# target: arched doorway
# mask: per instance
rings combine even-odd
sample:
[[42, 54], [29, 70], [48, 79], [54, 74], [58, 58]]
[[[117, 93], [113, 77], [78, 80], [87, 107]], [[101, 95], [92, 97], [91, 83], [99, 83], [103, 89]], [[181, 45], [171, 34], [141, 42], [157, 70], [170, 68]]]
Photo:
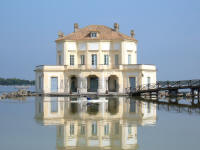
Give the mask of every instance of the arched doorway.
[[110, 75], [112, 76], [109, 76], [108, 81], [108, 91], [111, 92], [118, 92], [118, 77], [114, 75]]
[[70, 103], [70, 113], [73, 114], [77, 114], [78, 112], [78, 103]]
[[87, 113], [91, 115], [96, 115], [99, 111], [99, 104], [97, 103], [88, 103], [87, 106]]
[[70, 81], [70, 91], [73, 92], [77, 92], [77, 80], [76, 76], [72, 76], [70, 79], [71, 83]]
[[90, 75], [89, 77], [88, 75], [87, 82], [87, 86], [88, 84], [87, 91], [90, 92], [97, 92], [98, 88], [98, 77], [94, 75]]
[[108, 112], [112, 115], [114, 115], [118, 113], [119, 111], [119, 102], [118, 98], [109, 98], [108, 101], [109, 99], [108, 104]]

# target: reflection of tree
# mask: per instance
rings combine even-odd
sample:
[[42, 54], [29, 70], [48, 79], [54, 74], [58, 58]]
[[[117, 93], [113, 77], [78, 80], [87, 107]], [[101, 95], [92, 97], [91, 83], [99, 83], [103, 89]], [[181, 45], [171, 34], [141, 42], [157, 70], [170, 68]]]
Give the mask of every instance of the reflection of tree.
[[76, 103], [70, 103], [71, 107], [70, 108], [70, 112], [73, 114], [78, 113], [78, 104]]
[[108, 104], [108, 112], [113, 115], [117, 113], [118, 113], [119, 109], [119, 102], [117, 98], [111, 98], [113, 99], [109, 99]]
[[95, 115], [98, 113], [99, 109], [99, 104], [95, 103], [88, 103], [87, 106], [87, 110], [88, 114]]

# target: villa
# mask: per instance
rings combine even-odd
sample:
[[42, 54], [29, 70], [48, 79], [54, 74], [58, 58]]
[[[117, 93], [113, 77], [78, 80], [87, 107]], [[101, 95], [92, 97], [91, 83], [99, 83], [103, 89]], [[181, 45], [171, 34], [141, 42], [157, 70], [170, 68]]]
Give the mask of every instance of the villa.
[[82, 94], [90, 93], [105, 94], [113, 93], [122, 94], [127, 93], [127, 90], [134, 90], [137, 86], [156, 83], [156, 69], [155, 65], [145, 65], [137, 63], [137, 41], [134, 36], [135, 35], [132, 29], [129, 36], [119, 32], [119, 24], [115, 23], [113, 28], [102, 25], [90, 25], [80, 29], [76, 22], [74, 25], [74, 30], [71, 34], [65, 35], [61, 32], [58, 33], [58, 38], [55, 40], [56, 44], [56, 55], [57, 61], [55, 66], [42, 65], [35, 67], [36, 79], [36, 92], [41, 93], [60, 93], [69, 94], [73, 93]]

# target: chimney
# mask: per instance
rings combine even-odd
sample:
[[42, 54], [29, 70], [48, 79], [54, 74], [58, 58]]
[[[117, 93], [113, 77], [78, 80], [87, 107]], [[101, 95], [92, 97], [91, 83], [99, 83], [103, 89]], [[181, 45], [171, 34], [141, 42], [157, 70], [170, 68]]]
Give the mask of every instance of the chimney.
[[114, 30], [118, 32], [119, 30], [119, 24], [118, 23], [114, 23]]
[[58, 33], [58, 38], [60, 38], [64, 37], [64, 33], [60, 31]]
[[77, 32], [79, 28], [78, 25], [78, 23], [74, 23], [74, 32]]
[[134, 30], [130, 30], [132, 31], [130, 33], [132, 38], [134, 38], [135, 32], [134, 34]]

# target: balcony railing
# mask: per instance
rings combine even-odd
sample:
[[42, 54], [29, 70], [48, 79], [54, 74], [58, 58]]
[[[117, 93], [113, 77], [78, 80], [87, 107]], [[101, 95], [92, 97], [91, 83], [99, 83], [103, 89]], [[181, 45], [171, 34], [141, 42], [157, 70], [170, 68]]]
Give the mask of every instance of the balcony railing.
[[37, 65], [36, 70], [61, 70], [76, 69], [83, 70], [87, 69], [92, 70], [104, 70], [111, 69], [128, 70], [156, 70], [156, 67], [153, 65], [134, 64], [117, 65], [106, 65], [102, 64], [96, 65], [85, 65], [77, 64], [79, 65], [75, 65], [71, 66], [72, 65], [51, 66], [44, 65], [38, 66]]

